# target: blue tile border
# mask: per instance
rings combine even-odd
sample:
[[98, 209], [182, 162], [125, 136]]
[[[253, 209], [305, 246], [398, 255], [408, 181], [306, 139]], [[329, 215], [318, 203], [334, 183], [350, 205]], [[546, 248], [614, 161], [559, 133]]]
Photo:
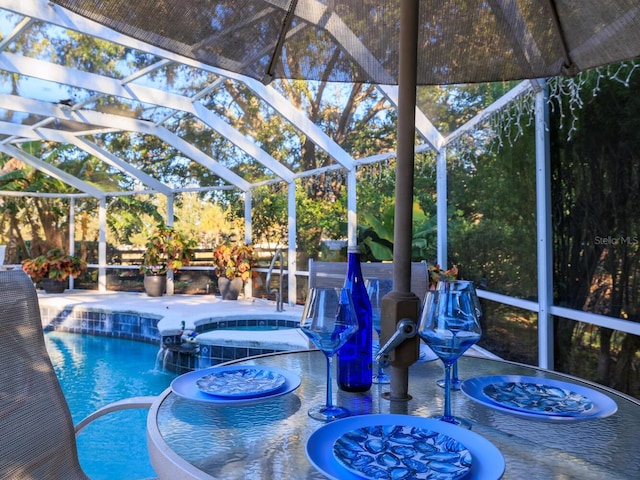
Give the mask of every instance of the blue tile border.
[[162, 317], [148, 314], [140, 314], [136, 312], [116, 312], [107, 310], [82, 307], [64, 308], [56, 308], [41, 306], [40, 310], [44, 331], [58, 331], [108, 336], [156, 344], [160, 344], [160, 334], [158, 328], [158, 323]]
[[300, 323], [299, 319], [277, 318], [262, 318], [258, 319], [254, 318], [249, 319], [245, 318], [234, 319], [218, 318], [212, 317], [207, 319], [198, 321], [195, 330], [199, 334], [220, 329], [232, 329], [235, 327], [263, 327], [296, 328]]

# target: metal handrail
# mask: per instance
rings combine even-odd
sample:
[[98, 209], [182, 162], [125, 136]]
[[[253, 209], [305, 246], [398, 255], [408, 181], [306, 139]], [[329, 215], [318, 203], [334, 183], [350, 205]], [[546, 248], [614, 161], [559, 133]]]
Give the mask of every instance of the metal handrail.
[[[284, 258], [283, 253], [281, 248], [278, 248], [275, 253], [273, 257], [269, 268], [267, 272], [266, 279], [266, 290], [267, 294], [275, 293], [276, 298], [276, 311], [280, 312], [284, 311], [282, 294], [283, 290], [284, 265]], [[279, 282], [279, 287], [276, 291], [271, 289], [271, 274], [274, 268], [276, 260], [279, 258], [280, 271]]]

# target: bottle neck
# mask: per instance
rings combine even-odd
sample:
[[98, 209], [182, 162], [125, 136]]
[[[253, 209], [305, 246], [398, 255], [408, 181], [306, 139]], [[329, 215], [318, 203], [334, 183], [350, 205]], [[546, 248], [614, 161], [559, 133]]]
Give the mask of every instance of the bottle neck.
[[353, 252], [349, 251], [348, 255], [347, 276], [351, 278], [355, 276], [363, 277], [362, 276], [360, 264], [360, 252]]

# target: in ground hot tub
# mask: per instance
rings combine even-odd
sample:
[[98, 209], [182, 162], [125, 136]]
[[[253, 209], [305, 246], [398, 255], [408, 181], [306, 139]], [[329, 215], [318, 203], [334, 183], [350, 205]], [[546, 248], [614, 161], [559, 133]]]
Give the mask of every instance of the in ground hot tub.
[[[217, 322], [212, 322], [201, 328], [206, 330], [196, 336], [195, 341], [199, 347], [198, 368], [204, 368], [228, 361], [251, 356], [283, 351], [303, 350], [310, 348], [309, 339], [298, 329], [299, 323], [299, 318], [285, 318], [281, 315], [270, 315], [265, 318], [246, 318], [222, 319]], [[198, 326], [196, 332], [202, 327]]]

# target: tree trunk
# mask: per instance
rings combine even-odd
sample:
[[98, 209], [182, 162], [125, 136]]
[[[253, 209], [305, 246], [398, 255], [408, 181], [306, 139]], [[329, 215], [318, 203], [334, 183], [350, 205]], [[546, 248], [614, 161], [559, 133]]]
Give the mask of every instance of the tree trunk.
[[632, 394], [631, 387], [635, 385], [637, 388], [637, 378], [638, 374], [636, 368], [635, 359], [636, 353], [640, 348], [640, 337], [630, 334], [626, 334], [622, 344], [621, 350], [618, 356], [611, 380], [610, 386], [618, 390]]
[[609, 385], [611, 365], [611, 355], [610, 351], [611, 345], [611, 338], [613, 331], [612, 329], [604, 328], [600, 328], [600, 345], [597, 368], [597, 382], [604, 385]]

